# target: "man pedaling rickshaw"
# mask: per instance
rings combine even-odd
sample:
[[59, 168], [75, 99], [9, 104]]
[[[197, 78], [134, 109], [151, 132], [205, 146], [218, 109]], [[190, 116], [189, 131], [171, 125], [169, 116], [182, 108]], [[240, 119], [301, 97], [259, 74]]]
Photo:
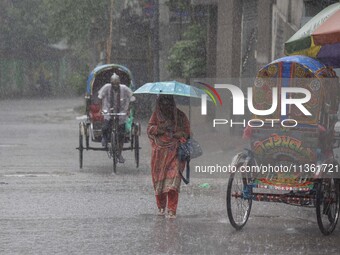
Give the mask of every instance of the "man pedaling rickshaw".
[[[126, 114], [118, 116], [119, 118], [118, 132], [119, 146], [117, 152], [118, 163], [123, 163], [126, 161], [122, 156], [122, 151], [124, 142], [125, 132], [125, 122], [128, 118], [130, 102], [134, 101], [133, 93], [131, 89], [125, 85], [120, 83], [120, 77], [114, 72], [110, 79], [110, 83], [105, 84], [98, 92], [98, 98], [101, 100], [102, 112], [110, 112], [110, 108], [114, 108], [116, 113], [121, 113]], [[113, 118], [109, 115], [104, 115], [104, 122], [102, 128], [102, 146], [107, 147], [110, 135], [112, 124]]]

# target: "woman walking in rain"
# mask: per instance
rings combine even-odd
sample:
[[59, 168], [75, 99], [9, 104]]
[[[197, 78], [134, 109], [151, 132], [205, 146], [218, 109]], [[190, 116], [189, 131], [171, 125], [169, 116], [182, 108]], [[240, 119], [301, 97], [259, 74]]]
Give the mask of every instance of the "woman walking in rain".
[[151, 165], [152, 179], [156, 197], [157, 206], [159, 210], [159, 215], [165, 215], [166, 207], [168, 208], [168, 218], [176, 218], [176, 212], [178, 201], [178, 197], [180, 189], [181, 179], [179, 172], [184, 170], [185, 165], [185, 161], [179, 161], [177, 153], [180, 140], [187, 139], [190, 135], [189, 121], [185, 114], [176, 107], [173, 96], [169, 95], [160, 95], [157, 100], [155, 110], [150, 119], [148, 126], [147, 131], [151, 144], [152, 148]]

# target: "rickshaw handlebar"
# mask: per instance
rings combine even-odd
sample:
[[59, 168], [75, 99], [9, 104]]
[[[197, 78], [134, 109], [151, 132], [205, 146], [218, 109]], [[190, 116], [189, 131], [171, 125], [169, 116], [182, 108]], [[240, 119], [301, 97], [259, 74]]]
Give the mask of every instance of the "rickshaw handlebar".
[[102, 111], [101, 114], [105, 116], [124, 116], [128, 114], [124, 113], [111, 113]]

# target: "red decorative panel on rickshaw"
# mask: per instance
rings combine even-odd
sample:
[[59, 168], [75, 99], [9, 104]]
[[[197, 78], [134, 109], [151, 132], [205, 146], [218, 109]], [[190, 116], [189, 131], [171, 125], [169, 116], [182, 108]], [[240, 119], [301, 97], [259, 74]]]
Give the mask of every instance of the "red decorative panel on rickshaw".
[[252, 132], [251, 147], [256, 156], [257, 161], [261, 164], [276, 165], [305, 164], [315, 163], [317, 159], [319, 131], [316, 125], [315, 127], [303, 128], [290, 128], [289, 133], [287, 129], [281, 128], [253, 128]]

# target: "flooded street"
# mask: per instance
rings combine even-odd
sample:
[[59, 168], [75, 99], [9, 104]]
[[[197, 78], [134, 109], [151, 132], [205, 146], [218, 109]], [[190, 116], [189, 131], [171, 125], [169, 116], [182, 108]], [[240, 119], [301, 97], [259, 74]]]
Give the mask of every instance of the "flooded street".
[[[156, 206], [149, 169], [150, 151], [149, 143], [145, 134], [146, 122], [142, 122], [140, 169], [135, 169], [133, 152], [128, 151], [124, 153], [126, 160], [125, 165], [118, 165], [117, 175], [111, 174], [112, 164], [105, 152], [93, 151], [84, 151], [84, 168], [80, 170], [78, 164], [78, 122], [75, 118], [82, 114], [77, 111], [84, 103], [82, 98], [69, 99], [0, 101], [0, 254], [245, 254], [338, 254], [340, 247], [340, 229], [339, 225], [331, 236], [323, 236], [317, 226], [315, 209], [296, 207], [282, 204], [254, 203], [248, 223], [242, 231], [235, 231], [229, 223], [226, 212], [225, 197], [227, 179], [210, 179], [194, 175], [189, 186], [182, 185], [177, 219], [171, 220], [156, 215]], [[230, 160], [236, 151], [230, 151], [225, 157]], [[210, 183], [205, 186], [199, 184]]]

